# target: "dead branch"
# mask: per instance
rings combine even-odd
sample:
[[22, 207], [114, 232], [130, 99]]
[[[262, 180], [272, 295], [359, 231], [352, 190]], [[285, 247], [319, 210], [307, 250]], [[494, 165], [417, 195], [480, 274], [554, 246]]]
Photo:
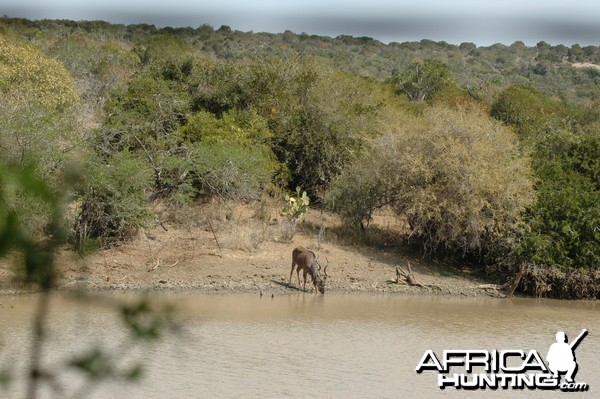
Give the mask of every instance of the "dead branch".
[[401, 279], [403, 279], [405, 283], [411, 286], [425, 287], [426, 286], [421, 283], [417, 282], [417, 281], [412, 272], [409, 261], [408, 264], [408, 268], [409, 272], [408, 273], [404, 271], [401, 267], [397, 266], [396, 269], [396, 282], [397, 284], [401, 283]]
[[521, 280], [525, 273], [525, 265], [521, 264], [517, 273], [512, 279], [501, 285], [493, 284], [482, 284], [475, 287], [477, 288], [486, 290], [505, 291], [506, 297], [512, 297]]
[[483, 289], [488, 289], [497, 290], [501, 290], [500, 286], [496, 284], [481, 284], [479, 285], [478, 285], [474, 288]]
[[507, 296], [512, 297], [521, 280], [525, 273], [525, 264], [522, 263], [519, 268], [519, 270], [516, 275], [511, 284], [507, 287], [506, 292]]
[[177, 265], [178, 264], [178, 260], [176, 260], [173, 264], [169, 265], [165, 265], [164, 267], [173, 267]]

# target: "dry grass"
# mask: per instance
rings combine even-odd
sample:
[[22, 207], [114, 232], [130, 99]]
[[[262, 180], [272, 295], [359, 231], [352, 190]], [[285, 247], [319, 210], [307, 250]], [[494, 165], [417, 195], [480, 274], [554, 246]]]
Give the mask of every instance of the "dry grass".
[[228, 249], [241, 250], [249, 252], [253, 252], [259, 249], [261, 245], [265, 240], [266, 231], [262, 226], [255, 223], [241, 224], [235, 223], [227, 227], [227, 233], [222, 243], [223, 247]]

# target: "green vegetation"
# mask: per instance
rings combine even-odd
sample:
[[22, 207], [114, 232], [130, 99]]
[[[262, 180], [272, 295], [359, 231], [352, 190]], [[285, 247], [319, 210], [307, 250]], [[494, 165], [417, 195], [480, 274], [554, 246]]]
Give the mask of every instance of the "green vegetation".
[[538, 202], [530, 208], [526, 218], [529, 230], [519, 247], [520, 254], [533, 264], [552, 266], [563, 270], [597, 268], [600, 260], [600, 135], [597, 129], [598, 110], [565, 106], [555, 100], [546, 99], [535, 90], [525, 87], [510, 87], [502, 93], [492, 107], [492, 115], [515, 127], [524, 145], [531, 152], [533, 159], [532, 168], [538, 179], [536, 190]]
[[[80, 176], [74, 183], [65, 222], [68, 239], [84, 250], [90, 242], [114, 246], [132, 236], [138, 228], [155, 222], [151, 204], [161, 200], [181, 207], [211, 199], [254, 201], [302, 186], [313, 207], [326, 207], [340, 215], [347, 225], [368, 235], [375, 212], [385, 207], [393, 210], [400, 223], [406, 226], [404, 242], [434, 257], [476, 263], [482, 271], [499, 270], [503, 279], [524, 263], [530, 271], [521, 289], [534, 294], [564, 297], [598, 297], [598, 290], [588, 288], [600, 261], [600, 112], [600, 47], [551, 46], [543, 42], [532, 48], [520, 43], [479, 47], [467, 42], [457, 46], [429, 41], [384, 44], [372, 39], [343, 36], [332, 38], [286, 32], [282, 34], [244, 33], [225, 27], [172, 28], [158, 29], [150, 25], [112, 25], [104, 22], [34, 21], [0, 18], [0, 110], [0, 144], [2, 163], [29, 167], [58, 193], [64, 173], [77, 164]], [[51, 210], [27, 191], [9, 190], [4, 193], [30, 233], [44, 237], [53, 219]]]
[[423, 101], [441, 92], [454, 84], [451, 76], [446, 65], [439, 61], [427, 59], [423, 62], [416, 62], [410, 68], [405, 70], [401, 73], [393, 70], [390, 82], [396, 85], [396, 92], [405, 94], [410, 101]]

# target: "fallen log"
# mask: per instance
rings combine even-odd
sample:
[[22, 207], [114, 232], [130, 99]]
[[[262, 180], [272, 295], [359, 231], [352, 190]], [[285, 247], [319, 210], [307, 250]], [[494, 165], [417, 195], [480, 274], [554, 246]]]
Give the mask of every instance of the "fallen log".
[[409, 272], [408, 273], [398, 266], [396, 268], [396, 283], [399, 284], [401, 283], [401, 279], [403, 279], [405, 283], [411, 286], [425, 287], [426, 286], [421, 283], [417, 282], [417, 281], [412, 272], [409, 261], [408, 264], [408, 268]]
[[525, 265], [521, 264], [517, 273], [512, 279], [501, 285], [493, 284], [483, 284], [476, 286], [476, 288], [488, 290], [489, 289], [499, 291], [505, 291], [504, 294], [508, 297], [512, 297], [525, 273]]

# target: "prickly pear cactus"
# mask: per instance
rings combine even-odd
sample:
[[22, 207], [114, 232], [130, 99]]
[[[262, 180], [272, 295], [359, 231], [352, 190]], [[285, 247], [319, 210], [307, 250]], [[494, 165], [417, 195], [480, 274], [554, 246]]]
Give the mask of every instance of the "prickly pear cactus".
[[291, 196], [286, 194], [285, 198], [286, 204], [285, 208], [281, 210], [280, 214], [288, 219], [291, 225], [291, 230], [286, 238], [291, 240], [295, 231], [296, 225], [304, 221], [310, 204], [310, 199], [305, 190], [303, 192], [300, 187], [296, 187], [296, 195]]

